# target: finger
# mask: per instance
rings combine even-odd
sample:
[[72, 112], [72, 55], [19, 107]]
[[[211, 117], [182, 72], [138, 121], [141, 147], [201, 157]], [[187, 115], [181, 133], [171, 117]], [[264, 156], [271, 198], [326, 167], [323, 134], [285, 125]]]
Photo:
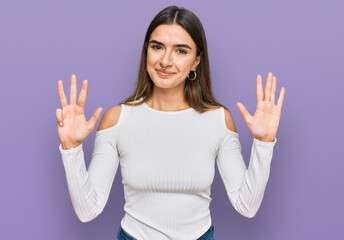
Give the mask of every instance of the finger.
[[274, 105], [275, 103], [275, 96], [276, 88], [277, 80], [275, 76], [273, 76], [272, 87], [271, 97], [271, 101]]
[[66, 97], [63, 86], [63, 82], [62, 80], [58, 80], [57, 84], [58, 88], [58, 91], [62, 107], [64, 108], [64, 107], [68, 106], [67, 98]]
[[95, 110], [92, 116], [88, 122], [87, 123], [89, 129], [92, 130], [94, 129], [96, 123], [99, 119], [101, 114], [102, 109], [100, 106], [99, 108]]
[[86, 80], [84, 80], [82, 84], [82, 86], [79, 97], [78, 102], [78, 104], [79, 106], [84, 108], [86, 100], [87, 91], [88, 85], [88, 81]]
[[247, 124], [251, 123], [251, 119], [252, 117], [249, 113], [246, 108], [242, 103], [238, 102], [237, 101], [237, 105], [242, 116], [243, 116], [244, 120], [246, 123]]
[[56, 114], [58, 126], [63, 127], [63, 114], [62, 110], [58, 108], [57, 110], [56, 108]]
[[71, 76], [71, 81], [70, 96], [70, 104], [76, 104], [77, 92], [77, 83], [76, 76], [77, 75], [73, 74]]
[[277, 102], [277, 106], [281, 111], [282, 107], [282, 106], [285, 94], [285, 89], [283, 86], [282, 89], [281, 89], [279, 97]]
[[262, 82], [262, 78], [260, 74], [258, 74], [256, 81], [256, 90], [257, 104], [259, 101], [263, 101], [263, 93]]
[[270, 72], [269, 71], [265, 87], [264, 97], [264, 101], [270, 101], [271, 99], [271, 92], [272, 80], [273, 74]]

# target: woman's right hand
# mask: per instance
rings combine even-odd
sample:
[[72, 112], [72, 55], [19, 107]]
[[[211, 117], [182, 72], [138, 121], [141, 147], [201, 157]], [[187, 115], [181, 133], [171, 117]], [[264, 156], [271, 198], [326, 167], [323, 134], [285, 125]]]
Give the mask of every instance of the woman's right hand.
[[62, 79], [57, 82], [59, 95], [62, 105], [62, 109], [56, 109], [56, 113], [58, 130], [58, 135], [62, 145], [63, 149], [67, 149], [74, 148], [80, 145], [93, 130], [100, 116], [102, 109], [101, 107], [95, 110], [92, 116], [89, 121], [86, 121], [84, 106], [85, 106], [87, 91], [88, 84], [87, 80], [83, 80], [82, 86], [78, 100], [78, 103], [76, 103], [77, 93], [77, 83], [76, 76], [73, 74], [71, 77], [70, 100], [69, 106], [64, 91]]

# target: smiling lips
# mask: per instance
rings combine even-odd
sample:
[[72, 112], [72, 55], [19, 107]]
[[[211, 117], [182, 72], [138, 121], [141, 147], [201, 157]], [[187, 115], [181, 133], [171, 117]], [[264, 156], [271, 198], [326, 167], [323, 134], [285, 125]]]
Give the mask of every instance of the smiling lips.
[[165, 70], [156, 69], [157, 73], [161, 76], [163, 77], [167, 77], [172, 75], [175, 73], [167, 71], [166, 70], [164, 71]]

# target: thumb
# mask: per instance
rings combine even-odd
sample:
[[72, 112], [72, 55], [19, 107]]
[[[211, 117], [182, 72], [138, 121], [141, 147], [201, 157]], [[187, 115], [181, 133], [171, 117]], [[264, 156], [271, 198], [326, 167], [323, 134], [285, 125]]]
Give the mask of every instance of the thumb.
[[102, 111], [102, 107], [99, 107], [99, 108], [95, 110], [92, 116], [88, 122], [87, 125], [88, 123], [88, 128], [93, 130], [93, 127], [94, 129], [96, 123], [99, 119]]
[[242, 103], [238, 102], [235, 104], [237, 104], [237, 108], [238, 107], [240, 112], [244, 119], [244, 120], [246, 123], [247, 125], [250, 121], [251, 116], [252, 117], [249, 113], [246, 108]]

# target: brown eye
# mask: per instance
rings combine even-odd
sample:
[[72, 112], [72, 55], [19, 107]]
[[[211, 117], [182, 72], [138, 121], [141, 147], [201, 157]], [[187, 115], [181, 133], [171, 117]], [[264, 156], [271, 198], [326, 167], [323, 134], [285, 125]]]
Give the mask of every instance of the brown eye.
[[178, 53], [185, 54], [188, 52], [184, 51], [186, 50], [180, 49], [179, 48]]
[[150, 47], [153, 49], [161, 50], [160, 49], [162, 48], [158, 45], [154, 45]]

